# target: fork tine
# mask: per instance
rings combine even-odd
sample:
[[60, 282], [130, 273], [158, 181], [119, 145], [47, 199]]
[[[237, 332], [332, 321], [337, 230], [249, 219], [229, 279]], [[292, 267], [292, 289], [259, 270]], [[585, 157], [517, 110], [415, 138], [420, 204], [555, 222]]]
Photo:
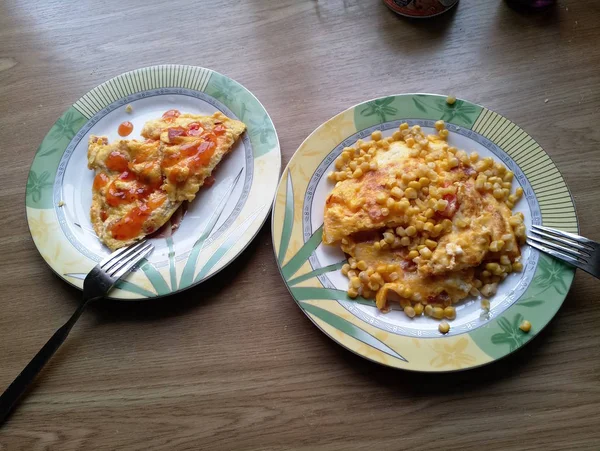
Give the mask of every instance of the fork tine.
[[146, 242], [133, 253], [128, 254], [126, 257], [121, 259], [108, 270], [105, 270], [108, 275], [116, 278], [116, 274], [120, 272], [124, 268], [131, 262], [134, 261], [134, 264], [140, 260], [139, 256], [149, 250], [153, 249], [153, 244]]
[[100, 265], [105, 272], [110, 272], [113, 267], [117, 264], [126, 259], [135, 252], [145, 245], [146, 241], [141, 241], [120, 249], [116, 251], [101, 262]]
[[117, 280], [124, 276], [129, 272], [130, 272], [133, 267], [146, 257], [153, 251], [154, 247], [150, 244], [142, 250], [141, 250], [122, 268], [112, 275]]
[[551, 249], [543, 245], [541, 245], [531, 241], [528, 238], [527, 243], [531, 246], [558, 259], [566, 262], [574, 266], [579, 267], [583, 269], [582, 266], [583, 265], [580, 261], [573, 258], [572, 257], [557, 251]]
[[587, 247], [593, 247], [595, 243], [594, 241], [584, 237], [572, 233], [561, 231], [560, 230], [544, 226], [532, 225], [532, 230], [539, 230], [547, 232], [553, 235], [559, 236], [565, 238], [570, 239], [584, 245], [590, 245]]
[[579, 252], [578, 250], [569, 248], [548, 240], [537, 238], [532, 236], [528, 236], [526, 241], [530, 242], [531, 241], [570, 256], [578, 259], [583, 262], [586, 262], [587, 254], [585, 255]]
[[582, 251], [587, 255], [591, 256], [592, 249], [589, 247], [578, 243], [580, 242], [568, 240], [544, 231], [535, 229], [532, 228], [532, 232], [536, 234], [549, 239], [556, 242], [562, 243], [568, 246], [578, 249]]

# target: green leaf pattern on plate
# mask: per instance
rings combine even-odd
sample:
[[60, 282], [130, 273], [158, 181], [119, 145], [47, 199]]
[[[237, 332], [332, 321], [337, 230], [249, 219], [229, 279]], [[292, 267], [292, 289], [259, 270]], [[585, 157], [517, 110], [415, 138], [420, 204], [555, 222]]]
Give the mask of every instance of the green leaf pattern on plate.
[[367, 102], [364, 107], [360, 111], [360, 115], [365, 116], [363, 117], [376, 116], [381, 124], [388, 121], [388, 120], [392, 120], [393, 116], [398, 113], [398, 109], [392, 106], [391, 105], [394, 100], [394, 97], [388, 97]]
[[519, 326], [522, 322], [524, 318], [519, 312], [513, 318], [512, 322], [505, 317], [498, 318], [498, 324], [503, 332], [497, 333], [491, 336], [492, 343], [499, 345], [508, 345], [511, 352], [513, 351], [522, 345], [527, 341], [527, 334], [520, 330]]
[[467, 103], [462, 100], [458, 100], [453, 104], [448, 104], [444, 97], [436, 97], [421, 95], [415, 95], [412, 98], [414, 104], [417, 109], [425, 114], [432, 114], [435, 116], [439, 115], [439, 119], [449, 122], [467, 124], [474, 122], [481, 109], [474, 105]]
[[31, 208], [52, 208], [52, 188], [59, 162], [66, 148], [77, 132], [87, 121], [87, 118], [72, 107], [71, 107], [56, 121], [42, 142], [38, 150], [30, 171], [27, 184], [26, 201], [26, 205]]
[[463, 128], [471, 128], [481, 113], [482, 108], [478, 106], [458, 99], [453, 105], [447, 104], [445, 96], [416, 94], [385, 97], [369, 101], [356, 106], [354, 110], [354, 122], [358, 131], [383, 123], [396, 120], [422, 119], [435, 121], [441, 119]]
[[252, 142], [254, 157], [257, 158], [269, 152], [277, 147], [277, 139], [275, 130], [272, 122], [268, 115], [258, 100], [238, 83], [220, 74], [213, 72], [209, 81], [205, 89], [206, 93], [219, 100], [223, 103], [241, 120], [248, 126], [248, 134]]
[[33, 170], [30, 170], [29, 176], [26, 189], [27, 191], [27, 197], [31, 196], [32, 201], [38, 203], [42, 196], [42, 191], [52, 186], [52, 182], [48, 181], [50, 177], [50, 171], [45, 171], [38, 176]]
[[406, 362], [408, 361], [399, 354], [379, 340], [354, 324], [339, 316], [322, 308], [316, 306], [305, 302], [301, 302], [301, 307], [307, 312], [318, 318], [322, 321], [338, 330], [347, 334], [355, 339], [383, 352], [386, 354]]

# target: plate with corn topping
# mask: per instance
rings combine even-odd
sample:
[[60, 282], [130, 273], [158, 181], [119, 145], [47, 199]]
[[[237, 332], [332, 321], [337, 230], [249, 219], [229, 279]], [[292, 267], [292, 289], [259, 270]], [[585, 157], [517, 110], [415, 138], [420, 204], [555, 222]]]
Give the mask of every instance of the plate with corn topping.
[[232, 79], [206, 68], [178, 65], [161, 65], [134, 70], [110, 79], [81, 97], [56, 122], [40, 145], [30, 170], [26, 193], [27, 218], [33, 240], [43, 258], [61, 278], [80, 289], [88, 272], [111, 251], [143, 238], [151, 240], [154, 247], [152, 254], [111, 292], [111, 297], [119, 299], [142, 299], [169, 295], [199, 284], [224, 268], [239, 255], [252, 240], [268, 216], [280, 173], [280, 149], [276, 132], [268, 113], [254, 95]]
[[401, 369], [436, 372], [470, 368], [494, 361], [521, 347], [548, 323], [563, 302], [575, 271], [525, 245], [525, 233], [533, 223], [578, 232], [574, 203], [558, 169], [536, 141], [514, 123], [495, 112], [461, 99], [429, 94], [405, 94], [372, 100], [352, 107], [321, 125], [303, 142], [287, 166], [280, 181], [272, 215], [273, 239], [276, 257], [285, 282], [300, 308], [323, 332], [348, 349], [371, 360]]

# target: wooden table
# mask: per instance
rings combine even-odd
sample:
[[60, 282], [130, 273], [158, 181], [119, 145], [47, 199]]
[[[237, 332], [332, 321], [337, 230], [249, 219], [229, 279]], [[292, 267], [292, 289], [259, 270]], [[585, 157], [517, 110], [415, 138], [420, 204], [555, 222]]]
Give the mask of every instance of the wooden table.
[[[395, 16], [378, 0], [297, 0], [196, 2], [172, 1], [57, 1], [7, 0], [0, 3], [0, 269], [2, 312], [0, 316], [0, 387], [6, 387], [53, 332], [73, 312], [81, 295], [54, 275], [39, 256], [27, 230], [24, 201], [27, 172], [37, 147], [56, 118], [85, 92], [109, 78], [134, 68], [163, 63], [199, 65], [225, 73], [255, 93], [270, 113], [277, 127], [285, 165], [301, 141], [319, 124], [349, 106], [374, 97], [404, 92], [452, 93], [503, 113], [535, 137], [553, 158], [575, 196], [582, 234], [600, 240], [600, 149], [600, 4], [595, 0], [561, 0], [553, 11], [530, 16], [514, 12], [499, 0], [462, 0], [456, 10], [432, 20], [412, 21]], [[95, 306], [86, 313], [10, 420], [0, 430], [0, 450], [165, 449], [455, 449], [469, 450], [600, 449], [600, 309], [598, 281], [579, 271], [566, 303], [549, 327], [527, 347], [499, 363], [468, 372], [443, 375], [409, 374], [373, 364], [345, 350], [318, 331], [296, 306], [280, 278], [273, 255], [269, 225], [265, 225], [256, 240], [228, 270], [199, 287], [164, 300], [141, 303], [109, 303]]]

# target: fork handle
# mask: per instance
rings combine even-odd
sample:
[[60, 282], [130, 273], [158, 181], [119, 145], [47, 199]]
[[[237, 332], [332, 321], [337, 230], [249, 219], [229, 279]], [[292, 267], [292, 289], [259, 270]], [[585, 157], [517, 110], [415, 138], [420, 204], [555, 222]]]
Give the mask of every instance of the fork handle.
[[83, 312], [88, 303], [83, 301], [67, 322], [53, 334], [53, 335], [4, 392], [0, 398], [0, 425], [4, 423], [12, 409], [20, 398], [31, 384], [42, 369], [61, 345], [67, 337], [72, 328]]

